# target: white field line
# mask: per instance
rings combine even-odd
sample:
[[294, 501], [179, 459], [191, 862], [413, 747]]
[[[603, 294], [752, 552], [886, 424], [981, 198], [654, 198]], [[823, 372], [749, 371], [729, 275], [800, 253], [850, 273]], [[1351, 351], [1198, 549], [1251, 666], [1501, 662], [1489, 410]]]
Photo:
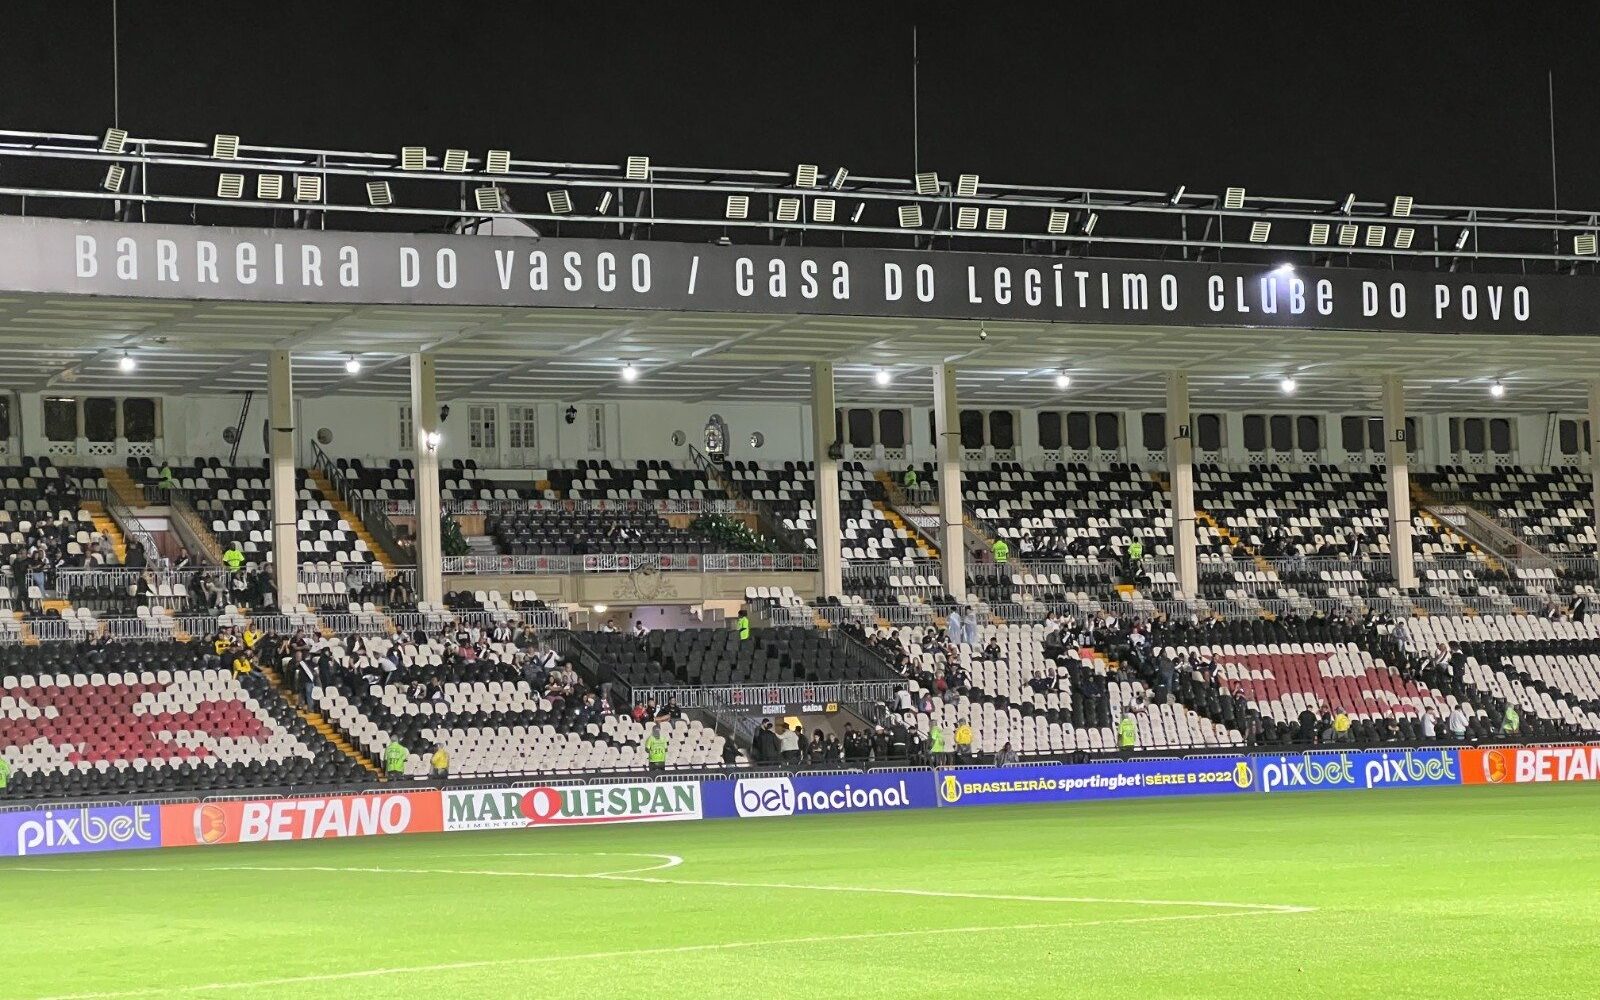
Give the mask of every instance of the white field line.
[[535, 966], [546, 964], [640, 958], [763, 948], [820, 945], [941, 935], [966, 935], [1116, 925], [1259, 916], [1308, 911], [1312, 908], [1295, 907], [1290, 908], [1235, 910], [1224, 912], [1042, 923], [1031, 923], [886, 931], [597, 952], [482, 960], [370, 969], [255, 980], [182, 985], [164, 984], [158, 987], [38, 996], [32, 1000], [115, 1000], [183, 994], [227, 992], [254, 989], [498, 968]]

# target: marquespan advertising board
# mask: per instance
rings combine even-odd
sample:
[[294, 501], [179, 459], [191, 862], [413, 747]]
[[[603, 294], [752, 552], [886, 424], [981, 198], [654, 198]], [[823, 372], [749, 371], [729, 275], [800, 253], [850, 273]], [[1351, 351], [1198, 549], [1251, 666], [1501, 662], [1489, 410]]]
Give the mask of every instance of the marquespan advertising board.
[[562, 786], [531, 785], [486, 789], [448, 790], [443, 793], [443, 828], [448, 832], [493, 829], [522, 829], [538, 827], [703, 819], [700, 781], [626, 782]]
[[1577, 746], [1551, 747], [1532, 746], [1482, 749], [1461, 749], [1459, 755], [1463, 782], [1467, 784], [1514, 784], [1600, 780], [1600, 746]]
[[161, 806], [161, 847], [328, 839], [361, 836], [439, 832], [443, 830], [440, 792], [431, 789], [425, 791], [266, 800], [191, 803]]
[[1254, 764], [1244, 756], [1163, 760], [1117, 761], [1078, 765], [1046, 765], [944, 770], [937, 774], [938, 802], [946, 806], [965, 806], [1110, 799], [1203, 794], [1235, 794], [1251, 791], [1255, 783]]

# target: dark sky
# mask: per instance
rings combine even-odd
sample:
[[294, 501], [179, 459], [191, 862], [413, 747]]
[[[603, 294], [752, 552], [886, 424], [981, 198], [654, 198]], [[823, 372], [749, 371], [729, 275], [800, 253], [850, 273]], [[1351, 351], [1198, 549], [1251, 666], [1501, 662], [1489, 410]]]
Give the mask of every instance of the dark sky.
[[[1593, 68], [1600, 4], [1560, 3], [1053, 3], [524, 3], [121, 0], [121, 122], [136, 134], [201, 139], [225, 130], [252, 142], [393, 151], [401, 144], [507, 146], [517, 157], [602, 161], [642, 152], [665, 164], [789, 169], [797, 160], [903, 177], [912, 171], [912, 24], [920, 36], [921, 165], [947, 175], [976, 171], [987, 181], [1216, 192], [1239, 183], [1258, 193], [1335, 199], [1352, 190], [1373, 201], [1408, 192], [1422, 202], [1541, 207], [1551, 201], [1546, 71], [1554, 70], [1561, 204], [1600, 209], [1600, 77]], [[98, 133], [112, 121], [111, 0], [7, 0], [0, 8], [0, 128]]]

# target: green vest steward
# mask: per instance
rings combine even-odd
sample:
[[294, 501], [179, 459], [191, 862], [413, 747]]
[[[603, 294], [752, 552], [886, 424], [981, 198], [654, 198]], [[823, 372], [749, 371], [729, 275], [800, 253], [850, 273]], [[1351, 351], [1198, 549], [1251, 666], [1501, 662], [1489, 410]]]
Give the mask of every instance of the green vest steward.
[[1144, 547], [1142, 542], [1135, 540], [1128, 545], [1127, 552], [1129, 559], [1135, 561], [1142, 559]]
[[386, 770], [391, 773], [401, 773], [404, 769], [408, 753], [407, 749], [397, 741], [393, 741], [384, 749], [384, 760]]
[[1003, 539], [996, 539], [993, 545], [993, 557], [996, 564], [1004, 564], [1008, 561], [1009, 553], [1009, 544]]
[[918, 474], [914, 469], [908, 468], [903, 475], [903, 484], [907, 489], [915, 488], [918, 483]]
[[236, 548], [230, 548], [223, 553], [223, 560], [228, 570], [235, 572], [241, 569], [245, 561], [244, 553], [240, 550]]
[[751, 636], [751, 624], [748, 615], [740, 615], [736, 622], [738, 633], [739, 640], [748, 640]]
[[665, 764], [669, 743], [667, 737], [650, 735], [646, 737], [644, 742], [649, 762], [654, 764], [658, 763]]
[[2, 757], [0, 757], [0, 790], [4, 789], [8, 786], [11, 769], [7, 761]]
[[1503, 731], [1509, 733], [1514, 733], [1519, 729], [1520, 723], [1520, 716], [1514, 706], [1508, 705], [1505, 714], [1503, 725]]
[[1119, 745], [1126, 750], [1134, 747], [1136, 742], [1136, 723], [1131, 717], [1125, 717], [1119, 721], [1118, 731]]
[[945, 752], [945, 736], [942, 727], [936, 725], [930, 728], [930, 745], [932, 753], [941, 753]]

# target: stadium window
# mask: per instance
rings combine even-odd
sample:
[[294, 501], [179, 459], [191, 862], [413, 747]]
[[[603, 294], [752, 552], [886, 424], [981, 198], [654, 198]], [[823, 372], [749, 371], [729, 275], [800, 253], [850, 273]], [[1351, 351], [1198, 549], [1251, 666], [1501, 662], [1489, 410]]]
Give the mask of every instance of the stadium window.
[[591, 405], [588, 424], [589, 428], [589, 450], [593, 452], [602, 452], [605, 448], [606, 431], [605, 422], [605, 408], [600, 405]]
[[1279, 452], [1288, 452], [1294, 450], [1293, 431], [1293, 422], [1290, 416], [1282, 414], [1276, 414], [1271, 416], [1268, 422], [1271, 450]]
[[1577, 420], [1563, 419], [1558, 422], [1558, 445], [1561, 455], [1576, 455], [1580, 451]]
[[508, 442], [511, 448], [523, 451], [537, 451], [537, 407], [530, 405], [510, 405], [507, 412]]
[[886, 448], [901, 449], [906, 446], [906, 412], [899, 409], [885, 409], [878, 411], [879, 440]]
[[1498, 455], [1509, 455], [1513, 449], [1513, 437], [1511, 421], [1507, 418], [1492, 418], [1489, 422], [1489, 445], [1490, 451]]
[[85, 440], [100, 443], [112, 442], [116, 440], [117, 434], [118, 405], [116, 398], [100, 397], [90, 397], [82, 401], [83, 421], [83, 433]]
[[1141, 424], [1143, 448], [1148, 451], [1164, 450], [1166, 446], [1165, 412], [1146, 412], [1141, 415]]
[[938, 431], [936, 413], [935, 409], [929, 409], [928, 414], [929, 442], [937, 451], [938, 445]]
[[11, 401], [9, 396], [0, 396], [0, 442], [8, 441], [11, 434]]
[[1243, 444], [1246, 451], [1251, 452], [1260, 452], [1266, 450], [1266, 419], [1260, 414], [1246, 414], [1243, 419]]
[[1068, 412], [1066, 423], [1068, 448], [1075, 451], [1087, 451], [1090, 446], [1090, 429], [1091, 423], [1090, 416], [1087, 412], [1079, 411]]
[[1011, 449], [1015, 447], [1015, 437], [1014, 416], [1012, 412], [1007, 410], [990, 411], [988, 415], [989, 425], [989, 441], [996, 449]]
[[1340, 422], [1340, 440], [1342, 450], [1348, 453], [1353, 453], [1367, 450], [1364, 438], [1365, 422], [1363, 418], [1356, 416], [1343, 416]]
[[497, 407], [493, 405], [474, 405], [469, 407], [469, 447], [475, 450], [491, 450], [497, 448], [497, 434], [498, 414]]
[[858, 449], [869, 449], [875, 445], [875, 427], [874, 414], [870, 409], [860, 408], [853, 408], [846, 411], [847, 440], [850, 447]]
[[1320, 433], [1320, 421], [1315, 415], [1301, 415], [1296, 418], [1296, 437], [1298, 449], [1303, 452], [1317, 452], [1321, 450]]
[[153, 442], [157, 436], [157, 401], [147, 397], [131, 397], [122, 400], [123, 422], [123, 437], [127, 442], [144, 443]]
[[976, 410], [961, 410], [959, 414], [959, 421], [961, 444], [963, 449], [973, 450], [980, 449], [985, 446], [985, 427], [984, 412]]
[[1221, 415], [1213, 413], [1204, 413], [1199, 415], [1195, 428], [1198, 447], [1203, 451], [1219, 451], [1223, 445], [1223, 421]]
[[[1367, 418], [1368, 451], [1380, 454], [1387, 452], [1384, 438], [1384, 426], [1382, 418]], [[1407, 425], [1409, 435], [1410, 423], [1409, 419]]]
[[1037, 426], [1040, 447], [1045, 450], [1060, 450], [1062, 443], [1062, 434], [1061, 413], [1054, 411], [1039, 411], [1037, 415]]
[[1115, 412], [1104, 411], [1094, 414], [1095, 438], [1095, 445], [1097, 449], [1104, 451], [1114, 451], [1121, 448], [1120, 424], [1120, 415]]
[[76, 441], [78, 434], [78, 402], [75, 398], [47, 397], [43, 402], [45, 438], [50, 441], [63, 442]]
[[398, 447], [403, 452], [412, 452], [416, 446], [412, 416], [412, 406], [408, 404], [400, 404], [398, 408]]
[[1414, 417], [1406, 417], [1404, 423], [1408, 453], [1417, 453], [1420, 449], [1420, 441], [1419, 426]]
[[1484, 454], [1486, 446], [1485, 423], [1483, 418], [1463, 418], [1462, 423], [1461, 437], [1464, 450], [1471, 454]]

